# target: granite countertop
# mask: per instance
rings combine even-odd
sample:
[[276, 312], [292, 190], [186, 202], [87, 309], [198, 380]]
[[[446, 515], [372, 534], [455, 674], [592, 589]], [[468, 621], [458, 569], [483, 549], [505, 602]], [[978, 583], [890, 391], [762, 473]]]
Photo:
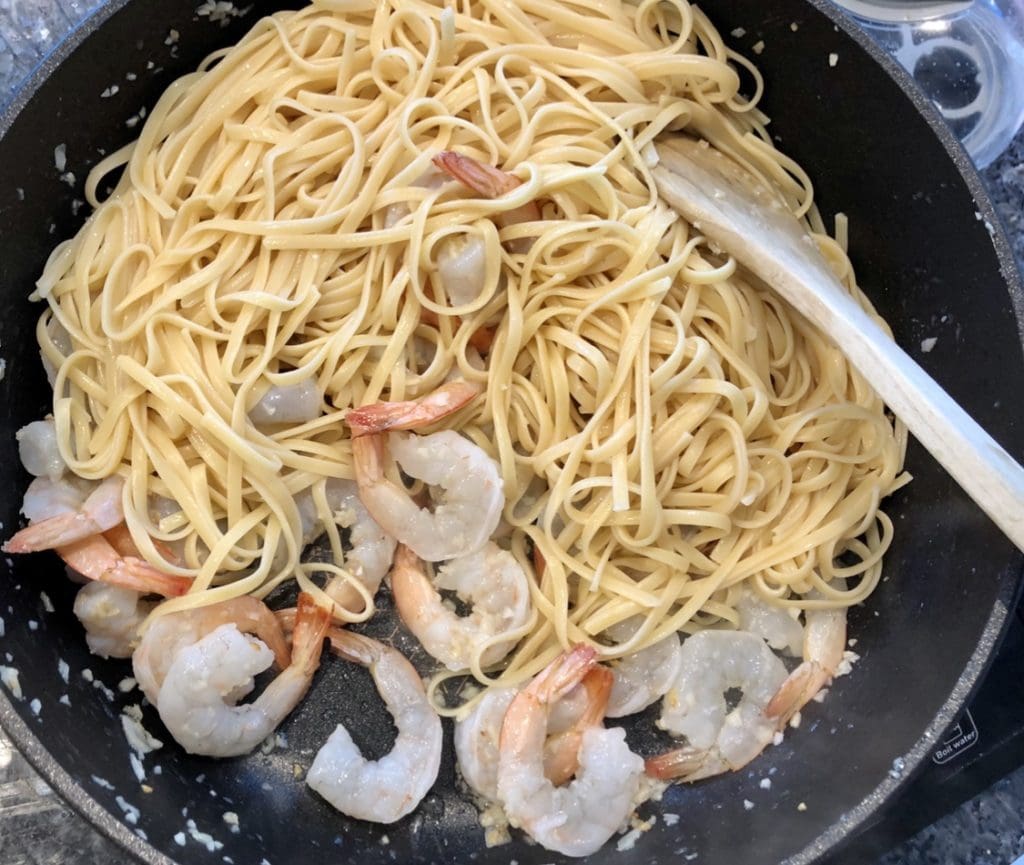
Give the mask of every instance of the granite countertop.
[[[52, 792], [0, 732], [0, 865], [27, 865], [31, 863], [74, 863], [78, 865], [123, 865], [135, 861], [90, 827]], [[877, 865], [1009, 865], [1024, 854], [1024, 767], [1020, 768], [881, 858]], [[0, 105], [10, 89], [72, 25], [100, 3], [96, 0], [0, 0]], [[1002, 219], [1011, 236], [1019, 262], [1024, 262], [1024, 132], [1020, 133], [1009, 150], [983, 174]], [[1021, 693], [1006, 698], [1021, 700]]]

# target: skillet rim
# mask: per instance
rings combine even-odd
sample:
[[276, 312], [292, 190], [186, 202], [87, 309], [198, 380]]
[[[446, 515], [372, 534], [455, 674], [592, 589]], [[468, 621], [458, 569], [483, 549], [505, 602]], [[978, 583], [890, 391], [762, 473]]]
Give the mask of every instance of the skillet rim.
[[[1018, 554], [1016, 574], [997, 575], [1002, 585], [976, 647], [948, 697], [910, 751], [903, 756], [905, 770], [894, 777], [888, 774], [869, 795], [821, 833], [814, 841], [779, 865], [809, 865], [830, 852], [841, 852], [843, 842], [851, 839], [859, 828], [918, 773], [941, 733], [951, 725], [981, 682], [1004, 635], [1019, 593], [1024, 589], [1024, 556]], [[944, 149], [972, 197], [979, 214], [992, 228], [992, 241], [1001, 274], [1013, 306], [1019, 338], [1024, 339], [1024, 281], [1004, 227], [977, 169], [960, 143], [908, 72], [829, 0], [803, 0], [863, 49], [886, 73], [922, 115]], [[181, 865], [140, 837], [112, 813], [104, 808], [66, 771], [19, 716], [6, 692], [0, 690], [0, 726], [34, 769], [45, 779], [66, 803], [98, 831], [145, 865]], [[4, 136], [50, 75], [82, 43], [133, 0], [107, 0], [69, 32], [20, 83], [13, 98], [0, 114], [0, 139]]]

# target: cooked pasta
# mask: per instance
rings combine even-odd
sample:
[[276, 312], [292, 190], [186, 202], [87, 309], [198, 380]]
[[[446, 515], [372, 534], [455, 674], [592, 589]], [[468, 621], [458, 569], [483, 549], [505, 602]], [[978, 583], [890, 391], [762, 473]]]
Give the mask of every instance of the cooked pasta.
[[[806, 174], [773, 146], [757, 103], [762, 83], [755, 67], [727, 46], [701, 10], [682, 0], [580, 4], [569, 0], [437, 0], [316, 0], [306, 8], [262, 19], [239, 44], [217, 52], [166, 90], [136, 141], [96, 165], [87, 182], [93, 213], [77, 235], [54, 250], [35, 293], [47, 303], [36, 334], [54, 376], [54, 414], [62, 455], [73, 473], [92, 480], [122, 475], [127, 526], [148, 563], [192, 581], [189, 593], [161, 604], [157, 614], [246, 594], [263, 597], [288, 580], [326, 601], [314, 577], [346, 574], [344, 539], [323, 491], [328, 479], [354, 477], [347, 411], [364, 404], [421, 397], [455, 377], [480, 386], [481, 395], [444, 422], [497, 459], [504, 488], [504, 544], [530, 575], [535, 615], [507, 664], [495, 672], [473, 663], [478, 680], [523, 681], [570, 644], [591, 642], [608, 659], [651, 644], [669, 633], [737, 623], [736, 602], [743, 586], [788, 607], [845, 606], [863, 601], [876, 585], [893, 528], [879, 501], [901, 485], [905, 433], [835, 346], [659, 199], [651, 174], [656, 137], [684, 132], [705, 139], [773, 185], [811, 229], [825, 257], [865, 308], [843, 246], [826, 236]], [[481, 196], [438, 174], [431, 160], [447, 150], [498, 168], [515, 178], [498, 197]], [[443, 257], [472, 243], [481, 251], [483, 290], [465, 299], [437, 278]], [[330, 561], [304, 562], [299, 498], [309, 497], [328, 530]], [[607, 629], [639, 614], [643, 625], [625, 643], [609, 639]], [[370, 604], [337, 615], [357, 621], [373, 613]], [[123, 167], [112, 193], [100, 195], [106, 178]]]

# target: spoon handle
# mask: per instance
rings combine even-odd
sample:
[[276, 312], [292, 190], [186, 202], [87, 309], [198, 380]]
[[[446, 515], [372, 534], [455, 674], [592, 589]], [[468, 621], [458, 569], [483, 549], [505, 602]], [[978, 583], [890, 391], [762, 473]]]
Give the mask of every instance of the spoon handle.
[[828, 320], [812, 321], [828, 333], [842, 349], [851, 363], [868, 381], [894, 414], [903, 420], [909, 430], [1019, 549], [1024, 550], [1024, 469], [937, 383], [910, 357], [846, 294], [829, 304]]
[[727, 157], [703, 144], [681, 137], [658, 144], [659, 164], [652, 170], [661, 196], [713, 243], [725, 250], [773, 288], [835, 343], [909, 430], [1019, 549], [1024, 550], [1024, 469], [879, 327], [847, 292], [817, 250], [816, 244], [776, 194]]

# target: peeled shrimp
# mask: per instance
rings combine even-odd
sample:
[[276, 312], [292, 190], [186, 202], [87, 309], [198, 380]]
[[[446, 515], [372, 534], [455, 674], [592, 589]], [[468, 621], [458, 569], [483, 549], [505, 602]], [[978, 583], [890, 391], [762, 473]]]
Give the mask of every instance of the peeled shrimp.
[[[615, 674], [605, 716], [612, 718], [624, 717], [641, 711], [661, 698], [670, 688], [677, 677], [681, 661], [681, 647], [677, 633], [670, 635], [646, 648], [613, 661], [609, 662]], [[637, 616], [608, 628], [606, 633], [618, 642], [624, 642], [635, 634], [642, 620]]]
[[[766, 716], [765, 708], [786, 678], [785, 666], [760, 637], [745, 632], [708, 630], [692, 635], [684, 641], [679, 675], [665, 697], [658, 726], [676, 736], [686, 736], [688, 745], [647, 760], [647, 773], [662, 779], [677, 778], [690, 781], [741, 768], [757, 756], [773, 738], [776, 728], [774, 721]], [[730, 712], [725, 695], [731, 689], [740, 689], [743, 697]]]
[[803, 661], [785, 680], [766, 708], [765, 713], [781, 729], [823, 688], [827, 686], [837, 674], [844, 657], [846, 642], [846, 607], [835, 609], [809, 609], [804, 612], [806, 623], [804, 628]]
[[255, 426], [268, 426], [284, 424], [297, 424], [312, 420], [319, 416], [322, 410], [323, 398], [314, 379], [308, 379], [296, 384], [269, 387], [249, 412], [249, 419]]
[[[333, 478], [326, 481], [323, 493], [336, 523], [349, 531], [350, 549], [345, 553], [344, 562], [346, 568], [367, 590], [371, 597], [376, 593], [384, 577], [390, 569], [397, 542], [376, 523], [361, 501], [355, 481]], [[303, 532], [303, 547], [321, 535], [324, 528], [311, 491], [306, 490], [296, 498]], [[361, 610], [363, 603], [362, 594], [346, 579], [334, 579], [325, 587], [325, 592], [339, 605], [353, 611]]]
[[[502, 660], [519, 640], [518, 630], [529, 621], [531, 610], [529, 579], [515, 558], [492, 542], [488, 542], [481, 550], [449, 561], [440, 567], [433, 583], [427, 575], [419, 559], [406, 546], [399, 546], [391, 576], [392, 592], [399, 615], [427, 651], [452, 671], [467, 670], [477, 654], [482, 667], [490, 666]], [[472, 605], [472, 612], [463, 618], [445, 606], [438, 589], [453, 590], [460, 599]]]
[[262, 602], [249, 595], [236, 598], [202, 607], [184, 610], [157, 617], [147, 628], [132, 657], [134, 674], [143, 692], [152, 704], [158, 704], [160, 692], [169, 668], [181, 650], [196, 643], [222, 626], [229, 625], [242, 634], [255, 634], [273, 654], [278, 668], [283, 670], [291, 664], [291, 653], [282, 628], [275, 614]]
[[438, 252], [436, 280], [453, 306], [464, 306], [478, 300], [486, 287], [487, 249], [484, 241], [479, 235], [470, 235], [459, 241], [453, 240], [443, 242]]
[[636, 804], [644, 762], [628, 749], [623, 730], [591, 726], [582, 733], [578, 755], [579, 763], [575, 778], [567, 786], [557, 787], [544, 776], [544, 747], [547, 729], [548, 706], [580, 682], [594, 664], [595, 650], [581, 646], [559, 657], [514, 698], [505, 716], [500, 739], [497, 793], [512, 826], [520, 827], [545, 848], [578, 858], [596, 852], [626, 820]]
[[[498, 466], [482, 449], [454, 431], [443, 431], [424, 436], [391, 432], [385, 438], [379, 434], [381, 429], [401, 429], [424, 425], [455, 410], [446, 395], [435, 400], [432, 395], [411, 403], [383, 403], [350, 411], [347, 420], [353, 430], [352, 447], [359, 492], [364, 505], [383, 530], [411, 548], [419, 557], [431, 562], [456, 558], [479, 550], [497, 526], [504, 503], [503, 487]], [[432, 511], [421, 508], [401, 485], [385, 476], [385, 449], [407, 474], [445, 492]]]
[[803, 629], [798, 619], [790, 615], [786, 608], [772, 604], [754, 591], [744, 588], [736, 604], [736, 609], [739, 616], [739, 629], [762, 637], [772, 649], [785, 651], [791, 655], [796, 656], [800, 654], [803, 635]]
[[86, 630], [86, 641], [91, 652], [103, 658], [127, 658], [131, 656], [139, 640], [138, 629], [156, 604], [142, 600], [142, 593], [103, 582], [90, 582], [80, 588], [74, 602], [73, 611]]
[[442, 745], [442, 725], [426, 695], [419, 675], [406, 658], [394, 648], [360, 635], [333, 628], [329, 633], [332, 649], [346, 658], [369, 668], [379, 693], [394, 718], [397, 735], [393, 749], [378, 761], [369, 761], [364, 758], [344, 727], [340, 723], [318, 752], [307, 775], [306, 783], [339, 811], [354, 818], [380, 823], [392, 823], [413, 811], [435, 782], [440, 764]]
[[46, 477], [53, 481], [58, 480], [67, 468], [59, 449], [54, 419], [47, 419], [33, 422], [18, 430], [16, 435], [21, 463], [29, 473], [37, 477]]
[[270, 667], [275, 655], [263, 642], [245, 635], [233, 624], [221, 625], [194, 643], [179, 650], [168, 668], [156, 702], [161, 720], [178, 743], [189, 753], [218, 757], [236, 756], [250, 752], [268, 737], [303, 698], [319, 665], [323, 643], [331, 617], [303, 592], [299, 597], [290, 664], [274, 678], [255, 701], [240, 705], [232, 704], [253, 690], [255, 676]]
[[[549, 707], [546, 739], [544, 747], [544, 774], [556, 787], [569, 780], [578, 768], [578, 754], [583, 733], [587, 728], [601, 724], [611, 685], [612, 673], [606, 667], [596, 666], [587, 673], [582, 683]], [[467, 784], [477, 793], [489, 801], [496, 801], [500, 734], [505, 715], [519, 689], [492, 687], [482, 696], [468, 716], [456, 722], [454, 740], [458, 765]], [[555, 713], [562, 708], [560, 723], [556, 724]]]
[[14, 535], [3, 547], [4, 552], [21, 553], [53, 548], [71, 569], [89, 579], [105, 582], [143, 593], [157, 593], [169, 597], [186, 593], [191, 583], [189, 579], [166, 574], [133, 555], [122, 555], [102, 533], [120, 528], [124, 518], [121, 502], [122, 478], [110, 478], [98, 485], [75, 478], [62, 478], [56, 481], [41, 477], [32, 482], [24, 496], [22, 512], [30, 521], [29, 525]]

